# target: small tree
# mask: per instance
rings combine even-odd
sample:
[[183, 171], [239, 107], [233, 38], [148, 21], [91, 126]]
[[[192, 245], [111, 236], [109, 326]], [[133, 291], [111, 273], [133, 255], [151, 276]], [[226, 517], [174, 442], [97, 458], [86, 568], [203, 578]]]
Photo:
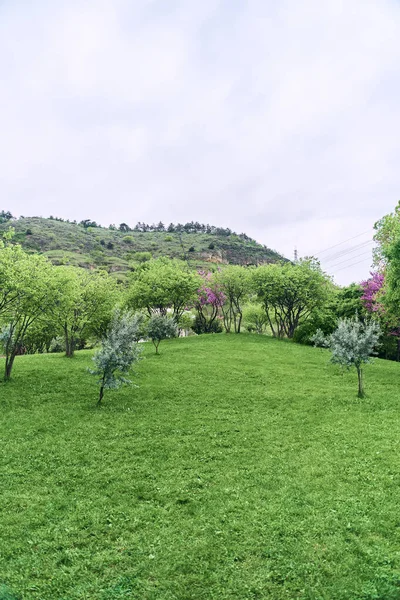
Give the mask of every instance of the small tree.
[[249, 332], [253, 332], [254, 331], [258, 334], [263, 334], [268, 324], [268, 319], [266, 314], [262, 307], [258, 305], [249, 305], [244, 308], [243, 313], [244, 320], [246, 327]]
[[316, 345], [329, 347], [332, 352], [331, 363], [339, 364], [349, 369], [354, 366], [356, 368], [358, 377], [358, 397], [362, 399], [365, 395], [363, 380], [363, 366], [373, 361], [371, 356], [377, 346], [381, 331], [378, 324], [374, 321], [366, 322], [360, 322], [357, 317], [352, 319], [344, 319], [339, 321], [336, 331], [328, 337], [324, 343], [323, 339], [322, 332], [318, 331], [314, 337], [314, 341]]
[[167, 316], [159, 315], [153, 315], [149, 320], [147, 326], [147, 335], [154, 345], [156, 350], [156, 354], [159, 354], [158, 349], [160, 342], [165, 339], [176, 337], [178, 334], [178, 328], [175, 321]]
[[141, 349], [137, 343], [143, 319], [142, 315], [134, 315], [129, 312], [121, 313], [120, 311], [116, 311], [100, 349], [96, 353], [93, 358], [95, 365], [95, 369], [88, 369], [91, 374], [98, 376], [98, 383], [100, 387], [99, 396], [97, 406], [101, 404], [106, 389], [117, 389], [124, 384], [131, 384], [132, 382], [125, 377], [129, 372], [133, 364], [137, 362], [140, 357]]

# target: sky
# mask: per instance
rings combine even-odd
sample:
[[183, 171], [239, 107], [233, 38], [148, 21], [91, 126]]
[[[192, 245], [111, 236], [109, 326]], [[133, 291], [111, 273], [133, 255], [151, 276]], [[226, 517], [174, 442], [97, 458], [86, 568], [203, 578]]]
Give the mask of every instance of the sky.
[[400, 43], [400, 0], [201, 0], [92, 0], [44, 1], [2, 0], [0, 7], [0, 209], [9, 210], [16, 216], [56, 216], [79, 220], [89, 218], [104, 224], [201, 221], [245, 233], [292, 259], [295, 246], [300, 256], [319, 255], [323, 266], [341, 285], [368, 277], [374, 222], [394, 209], [400, 197]]

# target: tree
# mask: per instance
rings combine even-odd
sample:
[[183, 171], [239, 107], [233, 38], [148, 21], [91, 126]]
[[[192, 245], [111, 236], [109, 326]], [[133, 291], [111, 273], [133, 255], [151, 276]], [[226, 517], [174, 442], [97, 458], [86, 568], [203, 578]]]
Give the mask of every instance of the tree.
[[171, 260], [164, 258], [149, 261], [139, 266], [137, 270], [132, 274], [128, 294], [128, 306], [133, 309], [146, 309], [149, 315], [157, 314], [166, 315], [169, 308], [172, 312], [173, 318], [178, 322], [186, 307], [193, 302], [200, 284], [200, 279], [198, 275], [190, 270], [186, 264], [178, 260]]
[[198, 295], [195, 303], [195, 307], [197, 311], [197, 317], [193, 329], [197, 333], [210, 333], [219, 332], [223, 328], [218, 324], [218, 318], [222, 316], [222, 307], [224, 306], [226, 299], [225, 295], [222, 291], [220, 286], [215, 280], [214, 273], [201, 271], [199, 273], [202, 279], [202, 283], [198, 290]]
[[10, 211], [6, 211], [2, 210], [0, 213], [0, 223], [5, 223], [10, 221], [14, 219], [15, 218]]
[[117, 289], [115, 281], [106, 273], [99, 271], [95, 273], [72, 267], [57, 267], [58, 288], [63, 290], [62, 296], [53, 309], [53, 319], [61, 329], [65, 338], [66, 356], [73, 357], [78, 341], [87, 336], [92, 335], [99, 339], [104, 336], [111, 318], [117, 299]]
[[235, 333], [240, 333], [243, 314], [242, 305], [248, 296], [250, 287], [250, 273], [247, 268], [236, 265], [230, 265], [219, 271], [215, 274], [215, 280], [219, 285], [226, 299], [226, 303], [222, 308], [224, 316], [224, 320], [226, 331], [229, 332], [233, 320]]
[[127, 233], [131, 231], [131, 228], [125, 223], [121, 223], [118, 228], [119, 230], [119, 231]]
[[256, 293], [264, 308], [274, 337], [285, 337], [292, 338], [297, 328], [308, 319], [314, 309], [321, 306], [327, 301], [332, 284], [328, 277], [321, 270], [318, 263], [313, 260], [302, 260], [298, 263], [272, 264], [259, 267], [252, 272], [253, 286]]
[[250, 305], [245, 307], [243, 311], [243, 315], [245, 326], [249, 332], [255, 331], [258, 334], [264, 334], [268, 321], [267, 315], [261, 306], [257, 305]]
[[353, 367], [357, 370], [358, 380], [358, 397], [363, 398], [365, 394], [364, 390], [363, 375], [363, 366], [371, 362], [371, 357], [378, 343], [380, 335], [380, 328], [377, 322], [371, 321], [362, 322], [356, 318], [350, 319], [343, 319], [339, 321], [337, 329], [323, 343], [323, 337], [319, 330], [314, 337], [314, 342], [318, 345], [324, 345], [330, 348], [332, 353], [331, 362], [335, 364], [339, 364], [349, 369]]
[[146, 330], [147, 332], [147, 336], [152, 342], [156, 350], [156, 354], [159, 354], [158, 349], [159, 345], [161, 341], [166, 339], [176, 337], [178, 334], [178, 329], [176, 323], [173, 319], [166, 316], [156, 314], [151, 316], [148, 322]]
[[90, 373], [98, 377], [99, 393], [99, 397], [97, 405], [101, 405], [104, 395], [106, 389], [117, 389], [123, 385], [133, 383], [125, 377], [131, 369], [133, 364], [139, 360], [141, 351], [137, 341], [143, 318], [142, 315], [135, 315], [129, 312], [124, 312], [116, 311], [110, 324], [105, 337], [103, 338], [101, 347], [95, 354], [93, 358], [95, 365], [95, 369], [89, 369]]
[[61, 296], [61, 289], [57, 286], [55, 276], [56, 268], [43, 256], [26, 254], [17, 247], [1, 248], [0, 255], [0, 276], [2, 288], [2, 293], [0, 297], [0, 307], [2, 307], [2, 321], [5, 326], [2, 332], [2, 340], [6, 357], [4, 380], [10, 379], [16, 355], [20, 353], [29, 330], [38, 320], [47, 318], [52, 306]]

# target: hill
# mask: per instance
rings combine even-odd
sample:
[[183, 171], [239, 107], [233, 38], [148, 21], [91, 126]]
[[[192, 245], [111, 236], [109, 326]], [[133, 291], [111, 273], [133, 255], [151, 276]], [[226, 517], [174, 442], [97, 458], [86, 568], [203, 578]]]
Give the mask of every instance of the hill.
[[145, 358], [138, 367], [137, 387], [108, 393], [102, 410], [94, 409], [98, 391], [93, 378], [86, 372], [91, 353], [79, 352], [75, 361], [54, 354], [17, 357], [14, 382], [0, 385], [2, 502], [0, 548], [2, 581], [23, 598], [53, 599], [229, 600], [282, 599], [313, 600], [398, 600], [400, 577], [398, 498], [399, 364], [378, 360], [366, 370], [367, 399], [356, 400], [356, 376], [328, 364], [328, 352], [256, 335], [211, 335], [165, 341], [158, 358], [150, 344], [145, 344]]
[[160, 231], [120, 230], [87, 225], [90, 221], [83, 225], [51, 218], [31, 217], [23, 217], [0, 223], [0, 233], [6, 231], [11, 224], [16, 232], [15, 239], [28, 251], [39, 252], [45, 255], [55, 264], [70, 264], [86, 268], [105, 267], [111, 273], [115, 273], [117, 277], [122, 277], [135, 261], [145, 259], [144, 252], [148, 253], [155, 258], [162, 256], [187, 260], [192, 267], [203, 268], [222, 263], [248, 265], [275, 262], [284, 258], [276, 252], [256, 242], [244, 234], [239, 235], [221, 228], [210, 228], [210, 232]]

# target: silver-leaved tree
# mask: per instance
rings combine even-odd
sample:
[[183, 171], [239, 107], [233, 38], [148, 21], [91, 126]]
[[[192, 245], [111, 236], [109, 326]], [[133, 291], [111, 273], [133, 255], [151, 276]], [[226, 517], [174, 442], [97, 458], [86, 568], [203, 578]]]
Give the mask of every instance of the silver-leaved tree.
[[332, 353], [331, 360], [332, 363], [339, 364], [349, 369], [355, 367], [358, 377], [358, 396], [362, 399], [365, 395], [363, 377], [363, 366], [371, 362], [375, 349], [378, 344], [381, 331], [378, 323], [371, 321], [362, 322], [356, 317], [352, 319], [343, 319], [339, 321], [337, 329], [326, 339], [320, 330], [316, 332], [312, 339], [316, 346], [324, 346], [330, 348]]
[[114, 315], [105, 338], [102, 341], [102, 346], [95, 354], [93, 358], [95, 365], [95, 369], [89, 369], [90, 373], [98, 377], [98, 383], [100, 387], [99, 394], [99, 398], [97, 404], [100, 405], [104, 396], [105, 390], [110, 389], [116, 389], [125, 384], [132, 384], [132, 381], [126, 377], [134, 364], [140, 359], [141, 348], [137, 343], [140, 338], [143, 319], [142, 315], [129, 312], [122, 312], [118, 310]]

